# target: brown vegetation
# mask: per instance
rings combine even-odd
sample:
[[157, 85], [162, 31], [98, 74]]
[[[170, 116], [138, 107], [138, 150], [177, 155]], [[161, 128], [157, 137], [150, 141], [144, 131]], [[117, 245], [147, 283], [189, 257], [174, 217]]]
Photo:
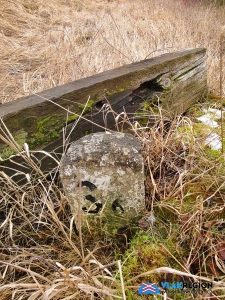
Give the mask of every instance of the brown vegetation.
[[220, 28], [224, 21], [224, 6], [216, 7], [212, 4], [204, 5], [205, 1], [187, 1], [173, 0], [169, 1], [161, 0], [144, 0], [134, 1], [118, 0], [111, 1], [101, 0], [97, 1], [59, 0], [42, 1], [22, 0], [11, 1], [5, 0], [0, 0], [0, 100], [2, 102], [13, 100], [19, 97], [34, 93], [106, 70], [132, 62], [137, 61], [180, 49], [196, 47], [206, 47], [208, 52], [208, 70], [209, 86], [214, 92], [218, 92], [219, 40]]
[[[17, 150], [29, 172], [26, 176], [27, 182], [20, 186], [2, 171], [0, 177], [0, 292], [2, 300], [15, 299], [65, 299], [144, 299], [136, 293], [142, 281], [189, 281], [213, 282], [212, 291], [195, 297], [195, 299], [222, 299], [225, 294], [224, 276], [225, 272], [224, 215], [225, 187], [224, 154], [203, 145], [202, 124], [196, 124], [191, 120], [204, 104], [196, 104], [186, 116], [170, 122], [161, 121], [152, 128], [135, 123], [130, 125], [134, 133], [142, 143], [145, 162], [147, 202], [148, 206], [144, 215], [135, 228], [137, 234], [131, 239], [125, 231], [118, 237], [118, 242], [112, 237], [99, 238], [92, 227], [85, 231], [82, 226], [86, 216], [80, 211], [76, 214], [72, 214], [67, 200], [57, 179], [57, 170], [46, 178], [39, 168], [39, 161], [33, 159], [27, 144], [22, 151], [8, 131], [7, 143]], [[224, 8], [200, 1], [157, 0], [121, 1], [88, 1], [58, 0], [40, 1], [22, 0], [12, 1], [0, 0], [1, 70], [0, 92], [3, 102], [124, 64], [187, 47], [206, 47], [208, 51], [208, 72], [210, 89], [214, 93], [219, 94], [219, 44], [220, 28], [224, 20]], [[167, 299], [194, 299], [191, 295], [167, 295]], [[142, 113], [147, 119], [151, 109], [146, 107]], [[212, 104], [218, 107], [221, 103]]]

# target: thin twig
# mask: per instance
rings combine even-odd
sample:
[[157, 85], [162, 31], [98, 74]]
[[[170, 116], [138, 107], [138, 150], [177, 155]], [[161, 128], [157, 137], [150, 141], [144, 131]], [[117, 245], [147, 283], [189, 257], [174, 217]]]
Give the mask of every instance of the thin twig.
[[222, 149], [222, 153], [224, 153], [224, 147], [223, 143], [224, 143], [223, 124], [223, 71], [223, 41], [224, 37], [225, 27], [224, 25], [221, 29], [220, 40], [220, 96], [221, 120], [221, 131]]

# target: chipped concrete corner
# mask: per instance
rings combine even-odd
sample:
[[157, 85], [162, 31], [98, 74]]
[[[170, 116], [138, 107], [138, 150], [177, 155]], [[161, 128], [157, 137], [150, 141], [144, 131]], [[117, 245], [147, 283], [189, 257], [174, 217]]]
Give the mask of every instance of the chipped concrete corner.
[[60, 175], [65, 193], [69, 200], [74, 213], [78, 212], [80, 200], [82, 213], [88, 217], [89, 224], [94, 219], [101, 217], [101, 227], [105, 233], [110, 234], [116, 233], [119, 228], [126, 226], [130, 226], [133, 221], [143, 213], [145, 205], [144, 172], [144, 167], [141, 146], [137, 138], [130, 134], [113, 132], [114, 133], [96, 133], [88, 135], [71, 144], [67, 154], [63, 157], [60, 171]]

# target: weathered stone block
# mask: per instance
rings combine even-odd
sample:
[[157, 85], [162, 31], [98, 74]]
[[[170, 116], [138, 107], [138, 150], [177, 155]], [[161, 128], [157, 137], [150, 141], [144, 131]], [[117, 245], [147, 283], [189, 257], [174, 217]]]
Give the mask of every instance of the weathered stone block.
[[84, 137], [72, 143], [66, 154], [63, 158], [60, 170], [60, 175], [64, 190], [71, 204], [73, 212], [77, 214], [80, 206], [83, 215], [86, 215], [89, 225], [98, 224], [105, 233], [109, 234], [116, 233], [119, 228], [126, 226], [130, 226], [133, 221], [143, 212], [145, 203], [144, 172], [141, 146], [137, 138], [130, 134], [113, 132], [114, 133], [95, 133]]

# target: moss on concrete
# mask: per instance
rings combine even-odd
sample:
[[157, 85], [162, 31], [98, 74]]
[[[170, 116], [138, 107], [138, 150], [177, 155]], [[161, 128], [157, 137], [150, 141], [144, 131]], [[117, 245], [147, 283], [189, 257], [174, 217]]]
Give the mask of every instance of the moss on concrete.
[[[88, 224], [88, 227], [90, 231], [93, 236], [99, 236], [111, 238], [115, 240], [117, 238], [118, 232], [121, 228], [128, 228], [133, 231], [137, 228], [138, 220], [142, 217], [140, 216], [132, 218], [128, 218], [124, 217], [122, 213], [120, 214], [116, 214], [112, 212], [107, 210], [105, 212], [105, 206], [103, 210], [100, 214], [92, 215], [94, 214], [85, 214], [85, 223]], [[123, 224], [123, 226], [120, 225]]]
[[[66, 124], [77, 120], [78, 116], [83, 110], [85, 108], [84, 113], [88, 112], [95, 103], [101, 100], [106, 96], [113, 97], [126, 90], [140, 86], [141, 82], [150, 80], [151, 74], [155, 74], [155, 78], [159, 78], [167, 74], [171, 78], [176, 78], [181, 84], [177, 82], [174, 85], [173, 94], [170, 98], [170, 93], [171, 85], [166, 86], [167, 90], [163, 91], [168, 94], [162, 101], [162, 107], [169, 111], [174, 109], [176, 114], [182, 112], [187, 109], [189, 105], [195, 101], [197, 96], [201, 97], [206, 88], [205, 55], [205, 49], [198, 49], [196, 50], [189, 50], [172, 54], [168, 54], [160, 58], [156, 59], [155, 63], [146, 61], [135, 63], [132, 67], [128, 66], [121, 67], [121, 71], [116, 70], [108, 71], [104, 74], [95, 75], [91, 80], [92, 83], [89, 87], [90, 78], [84, 79], [74, 85], [68, 84], [66, 89], [67, 93], [64, 94], [65, 86], [54, 88], [48, 97], [53, 100], [49, 102], [42, 99], [46, 97], [45, 92], [40, 95], [32, 95], [18, 101], [11, 106], [7, 107], [8, 112], [3, 118], [6, 125], [13, 136], [17, 135], [18, 128], [23, 128], [26, 133], [26, 141], [29, 145], [30, 149], [41, 148], [61, 135], [62, 129]], [[182, 81], [180, 77], [185, 76], [188, 72], [192, 71], [198, 66], [198, 71], [194, 77], [193, 82], [187, 85]], [[59, 107], [67, 108], [74, 113], [66, 120], [65, 111]], [[1, 146], [0, 150], [7, 147], [0, 141]], [[85, 104], [90, 95], [91, 99], [86, 107]], [[198, 95], [191, 96], [196, 88]], [[178, 66], [174, 69], [174, 63]], [[181, 74], [176, 77], [177, 72]], [[175, 99], [175, 104], [171, 100]], [[186, 63], [190, 61], [189, 66]]]
[[[15, 134], [14, 138], [17, 144], [22, 148], [25, 142], [26, 142], [27, 132], [21, 129]], [[6, 159], [12, 155], [17, 153], [13, 150], [13, 148], [7, 145], [5, 145], [0, 147], [1, 158], [4, 159]]]
[[[41, 147], [47, 144], [57, 138], [61, 136], [62, 129], [65, 125], [73, 122], [77, 120], [81, 112], [86, 113], [90, 111], [95, 102], [94, 100], [90, 100], [87, 105], [84, 111], [83, 110], [86, 105], [80, 104], [77, 109], [77, 113], [73, 114], [66, 118], [66, 117], [56, 113], [50, 115], [44, 118], [39, 118], [35, 116], [29, 116], [25, 118], [21, 118], [21, 122], [26, 125], [24, 128], [26, 127], [28, 131], [22, 130], [14, 132], [14, 139], [21, 147], [26, 141], [31, 149], [35, 149], [37, 147]], [[16, 152], [4, 143], [0, 148], [1, 158], [6, 159]]]
[[121, 87], [118, 88], [114, 90], [109, 90], [105, 91], [105, 95], [109, 97], [120, 92], [122, 92], [127, 88]]
[[63, 123], [60, 119], [57, 119], [58, 115], [57, 114], [53, 114], [49, 116], [38, 121], [36, 127], [36, 132], [33, 134], [31, 136], [27, 142], [30, 146], [32, 148], [36, 147], [41, 145], [41, 146], [46, 144], [52, 140], [59, 137], [60, 135], [59, 131], [61, 130]]
[[95, 103], [95, 101], [91, 99], [87, 102], [89, 103], [81, 104], [79, 104], [78, 107], [78, 112], [81, 113], [83, 112], [84, 114], [90, 111], [93, 106]]
[[74, 114], [70, 116], [66, 119], [67, 124], [69, 124], [75, 121], [79, 118], [79, 115], [78, 114]]

